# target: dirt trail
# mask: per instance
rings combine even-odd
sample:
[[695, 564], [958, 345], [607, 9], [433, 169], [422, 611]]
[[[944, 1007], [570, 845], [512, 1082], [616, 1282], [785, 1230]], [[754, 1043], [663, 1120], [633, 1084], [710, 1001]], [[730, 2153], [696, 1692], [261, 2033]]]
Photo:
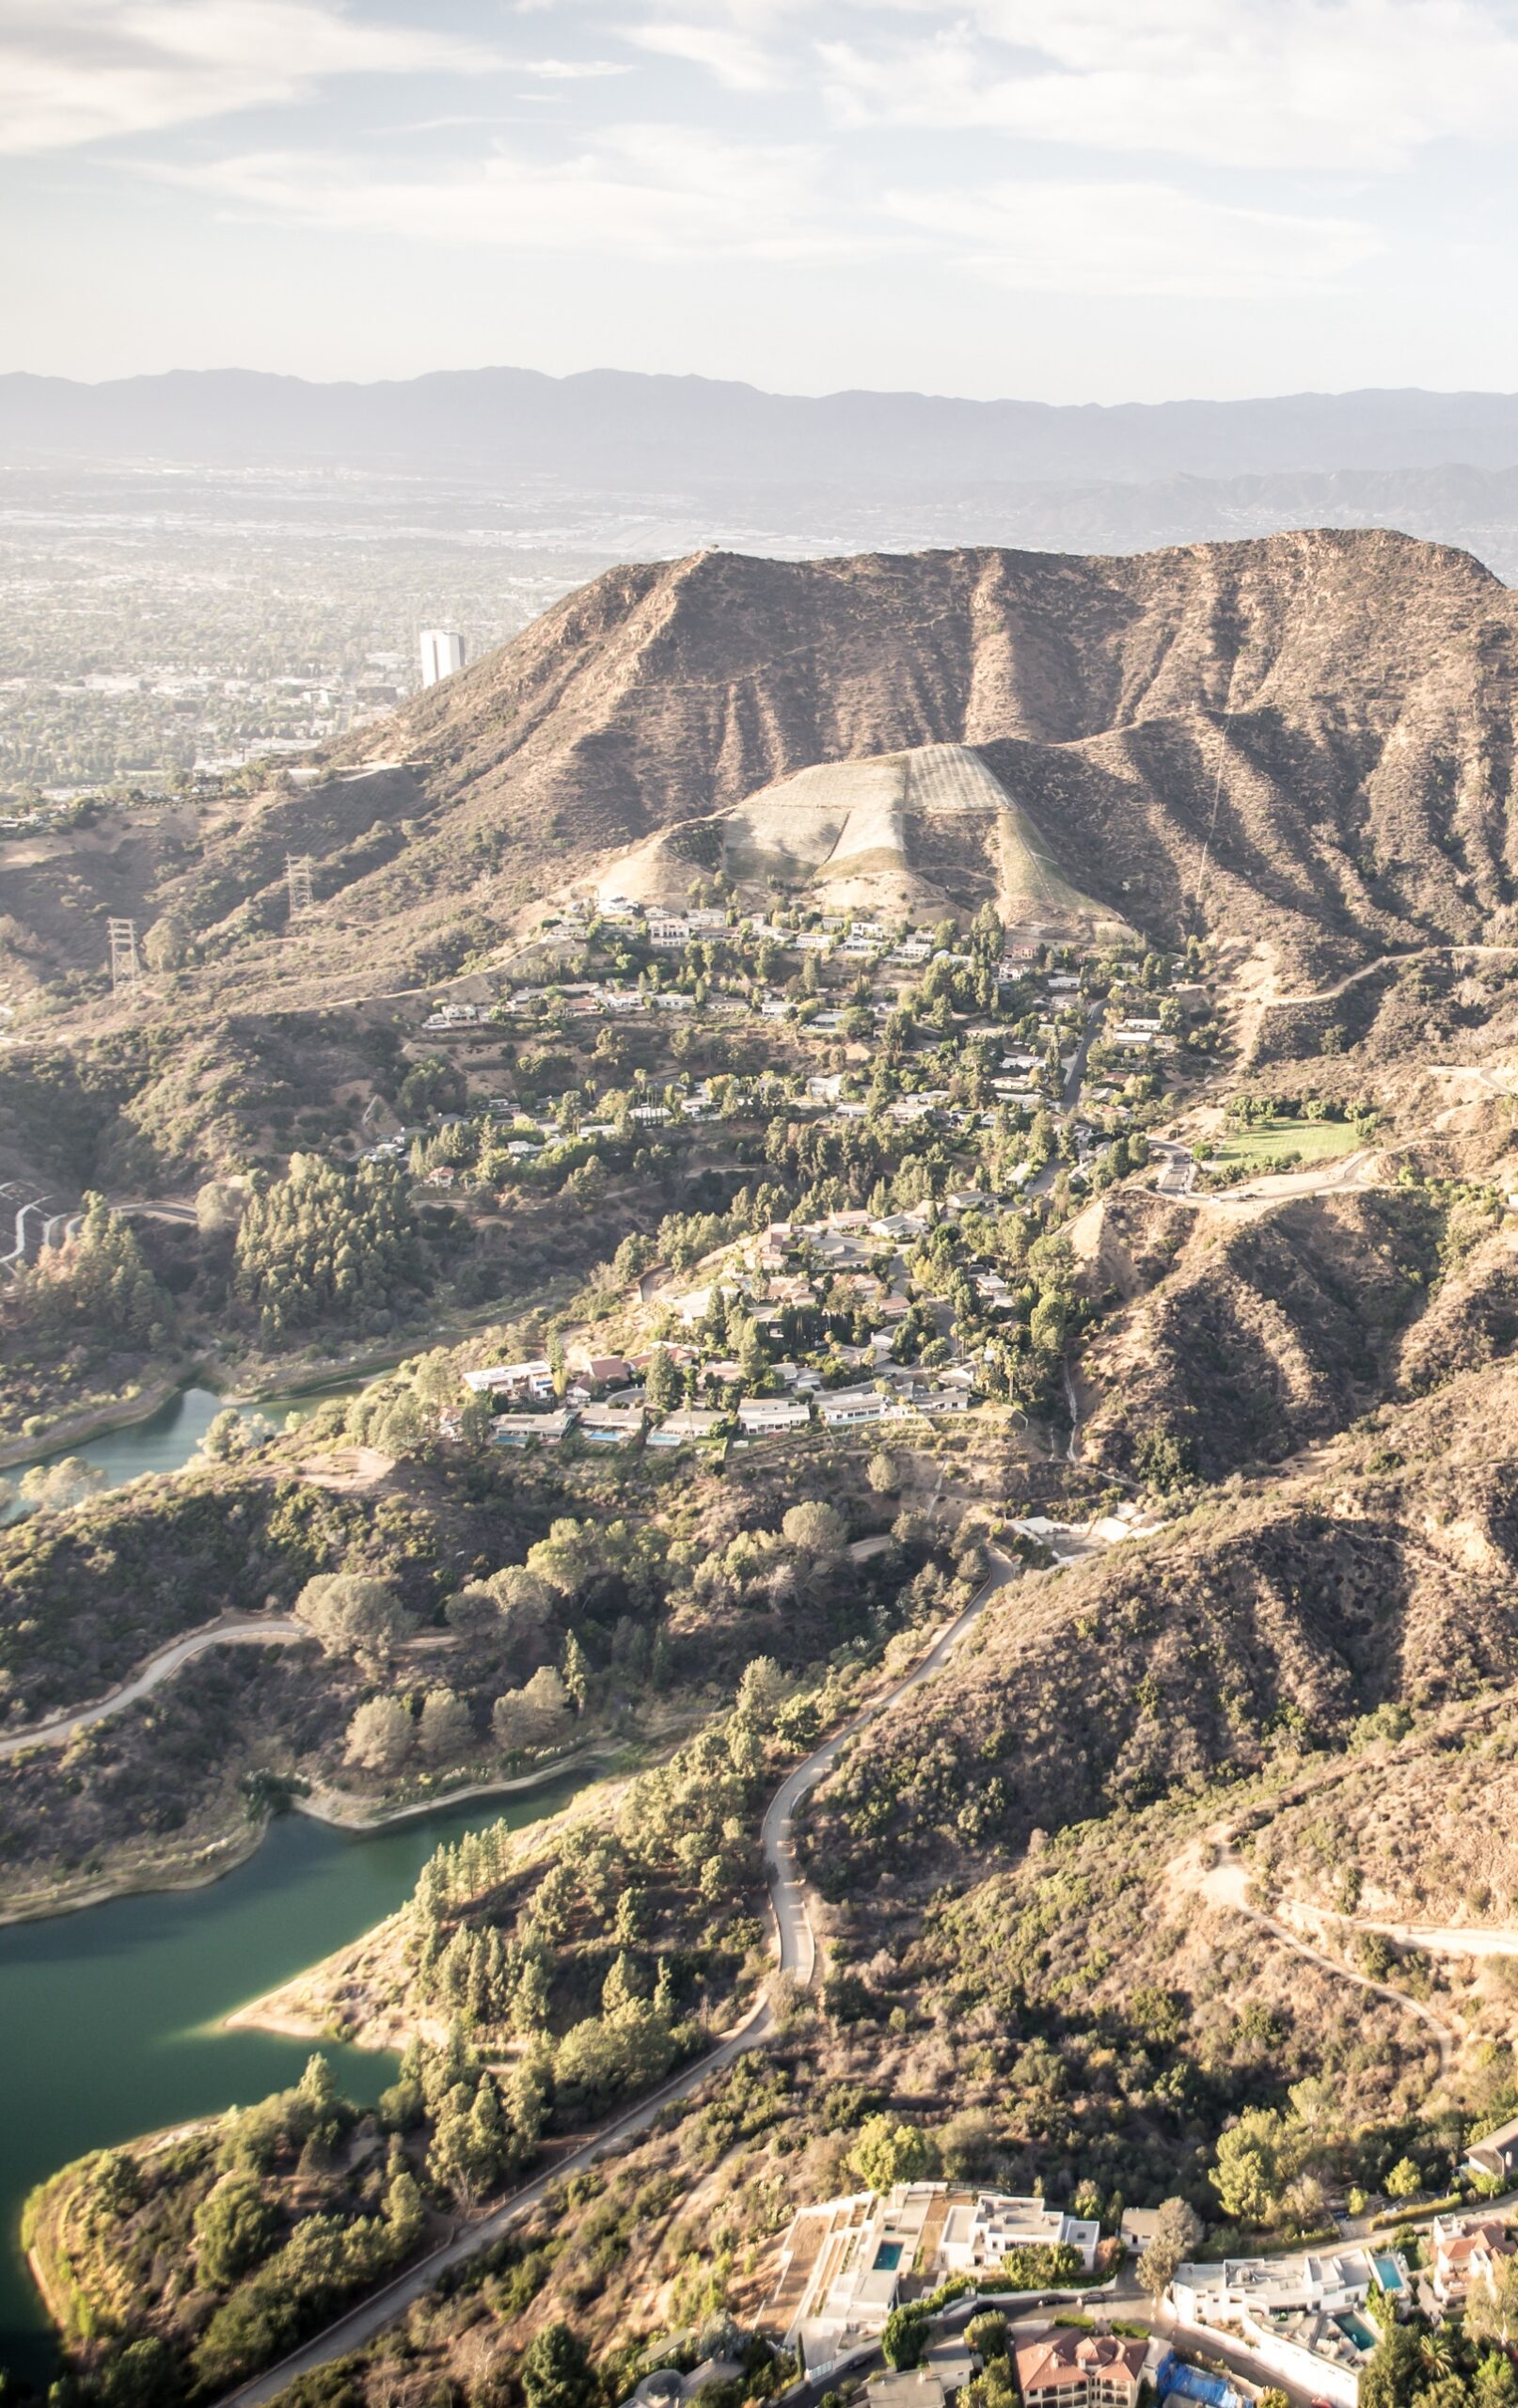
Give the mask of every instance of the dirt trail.
[[1289, 1924], [1255, 1907], [1248, 1901], [1249, 1871], [1233, 1847], [1233, 1826], [1225, 1822], [1212, 1826], [1170, 1862], [1164, 1877], [1172, 1887], [1249, 1919], [1289, 1949], [1336, 1977], [1384, 1999], [1423, 2024], [1431, 2034], [1438, 2049], [1440, 2079], [1447, 2076], [1462, 2042], [1457, 2029], [1422, 2002], [1392, 1985], [1354, 1972], [1325, 1950], [1302, 1938]]

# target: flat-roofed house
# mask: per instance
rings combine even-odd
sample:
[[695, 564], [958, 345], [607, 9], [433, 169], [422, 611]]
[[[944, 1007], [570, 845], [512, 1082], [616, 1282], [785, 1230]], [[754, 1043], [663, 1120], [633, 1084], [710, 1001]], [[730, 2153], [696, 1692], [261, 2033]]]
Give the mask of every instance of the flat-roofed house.
[[[1098, 2228], [1045, 2208], [1042, 2201], [925, 2181], [897, 2184], [887, 2193], [852, 2194], [799, 2210], [782, 2241], [780, 2273], [761, 2317], [763, 2329], [802, 2351], [808, 2374], [817, 2377], [871, 2343], [900, 2299], [904, 2281], [912, 2277], [913, 2294], [957, 2271], [1000, 2268], [1009, 2247], [1073, 2241], [1088, 2267], [1095, 2253]], [[1126, 2390], [1113, 2408], [1131, 2408]]]
[[875, 1422], [886, 1418], [889, 1401], [874, 1388], [854, 1388], [820, 1393], [817, 1400], [820, 1416], [825, 1425], [830, 1428], [853, 1427]]
[[741, 1427], [747, 1434], [755, 1434], [808, 1427], [811, 1420], [810, 1403], [802, 1398], [754, 1398], [742, 1400], [737, 1408], [737, 1417]]
[[985, 2192], [956, 2194], [949, 2201], [938, 2246], [946, 2273], [998, 2269], [1009, 2252], [1035, 2246], [1069, 2246], [1079, 2251], [1083, 2268], [1092, 2270], [1100, 2236], [1099, 2222], [1074, 2218], [1059, 2209], [1049, 2207], [1040, 2196]]
[[581, 1409], [579, 1419], [580, 1434], [591, 1443], [602, 1445], [624, 1445], [633, 1442], [643, 1429], [644, 1414], [640, 1403], [619, 1406], [603, 1403], [589, 1403]]
[[719, 1411], [686, 1407], [671, 1413], [648, 1436], [646, 1446], [657, 1449], [672, 1449], [692, 1444], [707, 1443], [715, 1439], [727, 1417]]
[[1356, 2408], [1361, 2374], [1379, 2339], [1378, 2328], [1363, 2314], [1375, 2277], [1369, 2255], [1360, 2249], [1183, 2265], [1173, 2279], [1169, 2294], [1178, 2325], [1223, 2330], [1242, 2340], [1254, 2357], [1290, 2384], [1341, 2408]]
[[558, 1445], [567, 1434], [577, 1418], [574, 1409], [565, 1408], [554, 1413], [508, 1413], [495, 1417], [489, 1434], [491, 1443], [503, 1446], [525, 1447], [534, 1442], [546, 1445]]

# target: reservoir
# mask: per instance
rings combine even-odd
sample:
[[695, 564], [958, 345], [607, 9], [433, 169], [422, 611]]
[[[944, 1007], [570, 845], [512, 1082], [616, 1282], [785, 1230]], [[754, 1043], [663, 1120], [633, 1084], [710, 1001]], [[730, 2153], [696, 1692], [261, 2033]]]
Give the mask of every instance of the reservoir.
[[[19, 2248], [20, 2213], [30, 2188], [75, 2156], [175, 2123], [251, 2102], [297, 2080], [313, 2044], [256, 2032], [218, 2030], [217, 2020], [356, 1938], [403, 1903], [435, 1846], [500, 1818], [518, 1828], [560, 1811], [584, 1779], [583, 1773], [520, 1796], [476, 1801], [367, 1835], [343, 1832], [294, 1814], [274, 1821], [255, 1856], [220, 1881], [198, 1890], [129, 1897], [47, 1920], [0, 1928], [0, 2062], [6, 2067], [4, 2140], [0, 2152], [0, 2363], [43, 2388], [55, 2367], [50, 2329]], [[323, 2043], [341, 2091], [369, 2104], [395, 2076], [392, 2056]]]
[[[178, 1390], [150, 1416], [72, 1445], [52, 1450], [38, 1460], [48, 1463], [79, 1456], [104, 1474], [104, 1487], [111, 1490], [146, 1474], [167, 1474], [181, 1469], [195, 1457], [204, 1434], [229, 1401], [204, 1386], [192, 1386]], [[353, 1383], [302, 1394], [274, 1398], [240, 1408], [250, 1418], [257, 1416], [279, 1430], [293, 1413], [308, 1411], [330, 1395], [354, 1393]], [[0, 1497], [0, 1522], [17, 1518], [25, 1510], [13, 1498], [8, 1510]], [[18, 1465], [0, 1476], [14, 1490], [24, 1466]]]

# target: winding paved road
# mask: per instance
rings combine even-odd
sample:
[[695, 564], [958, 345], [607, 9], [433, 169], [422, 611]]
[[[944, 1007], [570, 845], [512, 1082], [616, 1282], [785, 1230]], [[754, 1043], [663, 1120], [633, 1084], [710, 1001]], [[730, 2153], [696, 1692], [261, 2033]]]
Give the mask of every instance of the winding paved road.
[[[778, 2026], [767, 1998], [763, 1998], [713, 2049], [594, 2132], [476, 2222], [471, 2222], [427, 2257], [370, 2295], [289, 2356], [225, 2397], [220, 2408], [262, 2408], [297, 2378], [365, 2345], [432, 2288], [440, 2275], [487, 2247], [544, 2199], [565, 2178], [588, 2166], [620, 2144], [647, 2131], [666, 2107], [691, 2097], [743, 2052], [772, 2038]], [[825, 1777], [852, 1735], [934, 1675], [978, 1620], [992, 1596], [1015, 1576], [1015, 1566], [1002, 1561], [964, 1611], [942, 1631], [910, 1674], [873, 1699], [786, 1777], [767, 1807], [760, 1831], [778, 1950], [779, 1971], [808, 1986], [814, 1977], [818, 1953], [794, 1844], [793, 1820], [798, 1804]]]
[[313, 1638], [312, 1632], [291, 1617], [262, 1620], [229, 1618], [174, 1640], [149, 1658], [128, 1681], [94, 1703], [45, 1719], [40, 1722], [0, 1736], [0, 1761], [11, 1760], [32, 1747], [63, 1746], [79, 1732], [118, 1714], [171, 1678], [184, 1664], [210, 1649], [220, 1646], [286, 1644]]

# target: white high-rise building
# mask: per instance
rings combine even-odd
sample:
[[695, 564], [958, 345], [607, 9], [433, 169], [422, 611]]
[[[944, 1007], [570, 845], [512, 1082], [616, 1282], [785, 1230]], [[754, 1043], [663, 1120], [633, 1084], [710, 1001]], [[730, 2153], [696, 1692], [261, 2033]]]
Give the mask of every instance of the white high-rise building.
[[435, 629], [423, 631], [420, 637], [421, 677], [423, 687], [430, 687], [463, 668], [466, 657], [465, 639], [455, 632]]

